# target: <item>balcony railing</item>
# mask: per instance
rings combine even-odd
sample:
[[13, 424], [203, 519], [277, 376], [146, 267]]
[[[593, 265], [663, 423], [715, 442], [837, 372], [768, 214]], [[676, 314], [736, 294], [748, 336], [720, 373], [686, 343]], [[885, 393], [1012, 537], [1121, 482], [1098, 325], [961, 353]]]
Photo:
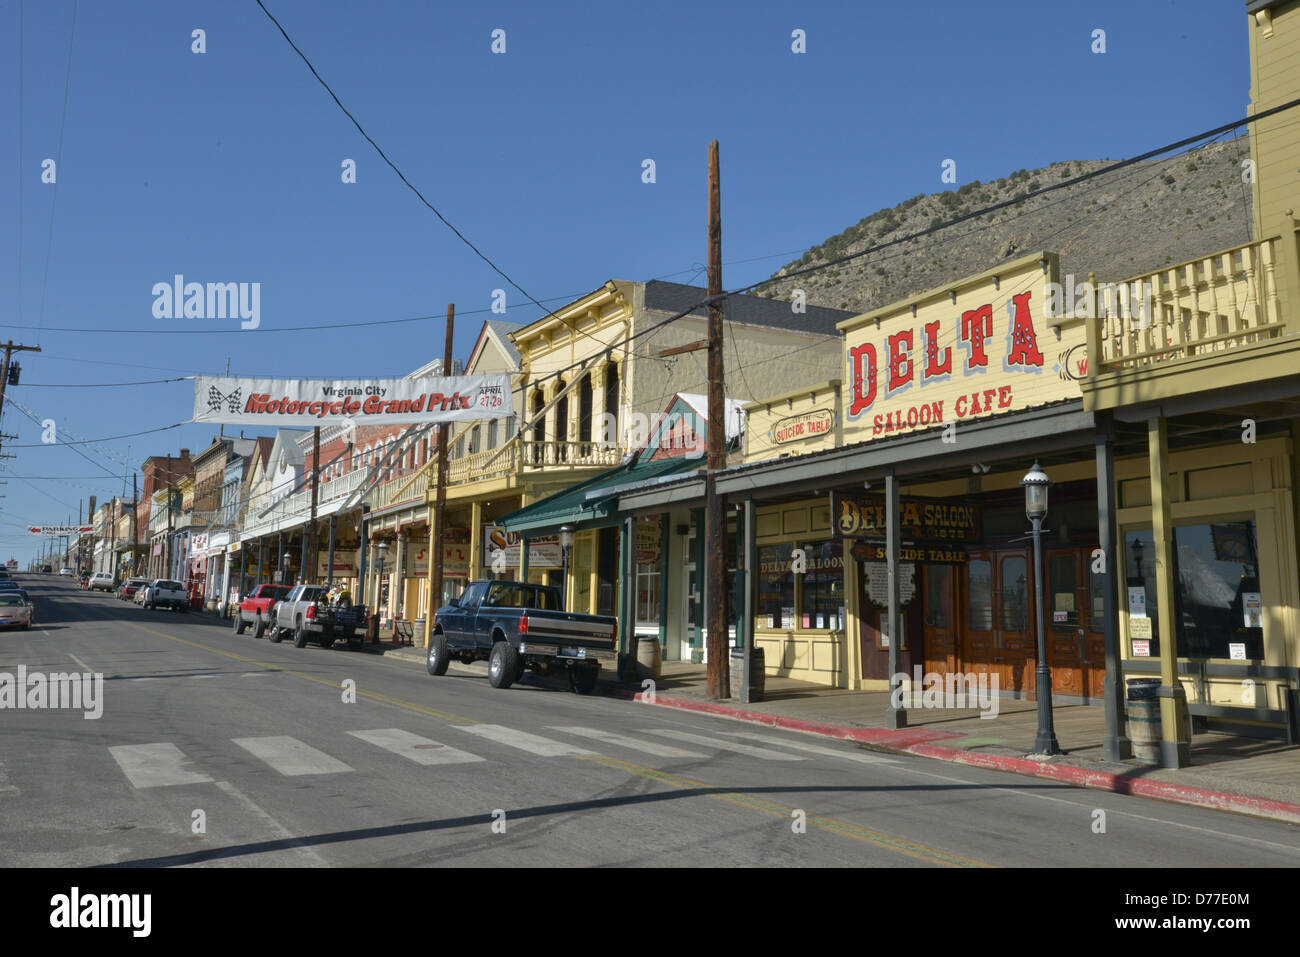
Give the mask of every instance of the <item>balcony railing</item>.
[[[265, 514], [250, 509], [245, 521], [244, 536], [255, 536], [305, 521], [310, 517], [312, 490], [308, 487], [275, 503]], [[364, 484], [369, 474], [368, 469], [358, 469], [321, 484], [317, 496], [318, 513], [326, 506], [342, 499]]]
[[[1139, 276], [1114, 285], [1124, 289], [1121, 308], [1114, 302], [1100, 302], [1089, 332], [1089, 357], [1101, 354], [1096, 373], [1124, 371], [1231, 349], [1287, 334], [1278, 288], [1280, 270], [1297, 270], [1297, 265], [1278, 258], [1287, 245], [1277, 235]], [[1149, 304], [1149, 312], [1137, 305], [1143, 301]]]

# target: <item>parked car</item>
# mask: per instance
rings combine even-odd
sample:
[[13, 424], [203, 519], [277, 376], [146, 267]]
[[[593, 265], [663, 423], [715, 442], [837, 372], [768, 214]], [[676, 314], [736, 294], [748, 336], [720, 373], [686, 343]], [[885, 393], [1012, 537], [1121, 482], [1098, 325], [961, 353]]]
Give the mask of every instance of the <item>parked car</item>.
[[292, 635], [296, 647], [304, 647], [308, 640], [315, 640], [323, 647], [329, 647], [340, 637], [346, 637], [351, 647], [358, 648], [363, 643], [366, 620], [366, 610], [364, 605], [330, 604], [326, 599], [326, 587], [317, 585], [297, 585], [274, 608], [273, 629], [267, 634], [270, 641], [279, 642], [287, 635]]
[[142, 603], [147, 609], [153, 609], [159, 606], [169, 607], [182, 612], [188, 612], [190, 603], [189, 596], [183, 584], [177, 581], [164, 579], [155, 579], [144, 590], [144, 599]]
[[96, 572], [91, 576], [87, 585], [88, 589], [93, 590], [102, 590], [112, 593], [114, 586], [114, 577], [112, 573], [106, 572]]
[[18, 594], [10, 592], [0, 592], [0, 627], [10, 628], [19, 627], [25, 630], [30, 628], [32, 621], [32, 609], [30, 604], [25, 601]]
[[426, 666], [430, 675], [444, 675], [452, 657], [467, 663], [487, 659], [490, 683], [497, 688], [509, 688], [530, 666], [540, 674], [551, 674], [556, 667], [566, 668], [572, 690], [588, 695], [595, 688], [602, 665], [616, 663], [617, 618], [564, 612], [559, 590], [553, 587], [503, 581], [472, 581], [461, 596], [437, 611]]
[[52, 565], [48, 564], [42, 565], [40, 571], [43, 573], [52, 573], [53, 569]]
[[117, 596], [120, 600], [133, 600], [139, 590], [148, 584], [148, 579], [144, 578], [137, 577], [126, 580], [118, 589]]
[[233, 617], [233, 626], [235, 635], [242, 635], [250, 623], [254, 628], [253, 638], [257, 639], [262, 638], [267, 630], [274, 622], [273, 610], [275, 605], [286, 597], [290, 590], [290, 586], [269, 584], [259, 584], [245, 597], [235, 609]]
[[69, 577], [75, 577], [75, 574], [72, 568], [65, 567], [60, 570], [59, 575]]

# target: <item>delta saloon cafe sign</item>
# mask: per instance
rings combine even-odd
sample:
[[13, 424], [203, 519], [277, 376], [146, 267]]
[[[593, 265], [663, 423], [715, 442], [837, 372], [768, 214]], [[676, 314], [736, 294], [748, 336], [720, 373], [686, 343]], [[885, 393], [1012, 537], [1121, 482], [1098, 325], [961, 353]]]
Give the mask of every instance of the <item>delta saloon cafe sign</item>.
[[1064, 399], [1080, 397], [1081, 358], [1085, 348], [1085, 330], [1082, 318], [1048, 318], [1048, 302], [1059, 302], [1059, 268], [1056, 254], [1040, 253], [984, 273], [839, 323], [845, 335], [847, 369], [844, 378], [845, 444], [868, 441], [923, 429], [943, 429], [940, 440], [957, 445], [963, 422], [1005, 414]]

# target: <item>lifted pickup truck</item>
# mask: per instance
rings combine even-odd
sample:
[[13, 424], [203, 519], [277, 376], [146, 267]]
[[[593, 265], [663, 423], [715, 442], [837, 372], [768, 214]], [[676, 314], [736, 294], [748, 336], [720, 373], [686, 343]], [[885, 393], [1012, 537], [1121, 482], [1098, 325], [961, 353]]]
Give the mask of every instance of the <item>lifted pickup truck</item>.
[[234, 633], [241, 636], [250, 623], [254, 626], [253, 638], [258, 639], [263, 637], [267, 628], [273, 623], [273, 609], [275, 604], [284, 599], [290, 590], [288, 586], [269, 584], [259, 584], [241, 601], [234, 613]]
[[274, 643], [281, 641], [286, 635], [292, 635], [296, 647], [304, 647], [309, 640], [315, 640], [323, 647], [330, 647], [339, 637], [346, 637], [351, 648], [359, 648], [363, 642], [367, 611], [363, 605], [331, 605], [326, 599], [327, 590], [324, 586], [310, 585], [297, 585], [274, 607], [272, 627], [268, 634], [269, 640]]
[[572, 690], [586, 695], [595, 688], [602, 664], [616, 663], [617, 619], [610, 617], [563, 612], [558, 588], [495, 580], [471, 582], [461, 596], [436, 612], [430, 647], [427, 653], [427, 671], [434, 676], [444, 675], [452, 658], [467, 663], [482, 659], [489, 662], [489, 681], [495, 688], [509, 688], [531, 666], [538, 674], [550, 675], [557, 666], [566, 668]]

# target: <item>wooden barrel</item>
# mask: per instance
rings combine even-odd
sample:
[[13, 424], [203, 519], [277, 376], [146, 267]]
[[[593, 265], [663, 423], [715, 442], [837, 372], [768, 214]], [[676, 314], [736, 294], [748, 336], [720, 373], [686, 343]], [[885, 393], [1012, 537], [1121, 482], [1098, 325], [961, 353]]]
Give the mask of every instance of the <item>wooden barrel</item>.
[[637, 673], [640, 678], [660, 678], [662, 673], [662, 657], [660, 645], [657, 636], [639, 636], [637, 646]]
[[1131, 742], [1135, 759], [1143, 764], [1160, 765], [1161, 724], [1160, 699], [1155, 695], [1160, 683], [1160, 679], [1129, 679], [1127, 690], [1127, 734]]

